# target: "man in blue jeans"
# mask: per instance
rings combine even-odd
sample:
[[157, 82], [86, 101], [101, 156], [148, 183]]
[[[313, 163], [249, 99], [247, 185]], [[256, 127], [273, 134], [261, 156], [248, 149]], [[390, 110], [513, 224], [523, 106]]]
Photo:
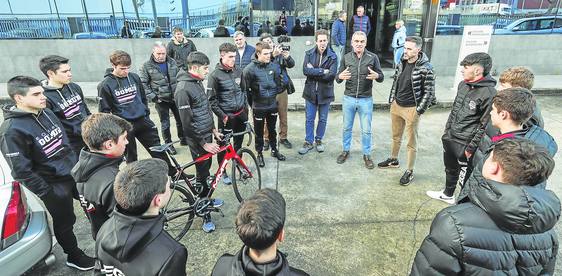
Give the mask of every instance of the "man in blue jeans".
[[346, 54], [342, 59], [339, 72], [335, 81], [339, 83], [346, 81], [342, 107], [343, 113], [343, 152], [337, 157], [337, 163], [342, 164], [347, 160], [351, 146], [352, 127], [354, 122], [355, 114], [358, 113], [361, 125], [363, 158], [365, 165], [368, 169], [374, 169], [374, 164], [370, 156], [371, 150], [371, 126], [373, 107], [372, 91], [373, 81], [382, 82], [384, 77], [377, 55], [365, 49], [367, 42], [367, 37], [364, 32], [358, 31], [353, 34], [351, 43], [353, 51]]
[[345, 23], [347, 19], [347, 14], [345, 10], [341, 10], [339, 13], [339, 19], [335, 20], [332, 26], [331, 38], [333, 42], [332, 47], [335, 52], [337, 56], [338, 67], [337, 69], [339, 72], [339, 64], [341, 63], [341, 59], [345, 52], [346, 41], [347, 35]]
[[[299, 150], [299, 154], [304, 155], [314, 148], [314, 141], [318, 152], [323, 152], [325, 149], [322, 141], [326, 128], [328, 114], [330, 102], [334, 101], [334, 89], [333, 82], [337, 72], [337, 56], [328, 46], [329, 31], [321, 29], [316, 32], [316, 47], [310, 50], [306, 51], [303, 66], [303, 74], [307, 77], [303, 94], [306, 106], [306, 132], [305, 141], [302, 148]], [[314, 124], [317, 113], [318, 115], [318, 124], [316, 128], [316, 136], [314, 136]]]

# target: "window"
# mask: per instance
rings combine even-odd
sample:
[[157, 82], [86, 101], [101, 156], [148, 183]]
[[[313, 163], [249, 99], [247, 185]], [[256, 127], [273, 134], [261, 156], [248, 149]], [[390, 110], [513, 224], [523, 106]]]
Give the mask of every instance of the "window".
[[554, 28], [562, 28], [562, 18], [557, 18], [555, 21]]
[[540, 20], [539, 27], [538, 29], [552, 29], [554, 23], [554, 19], [542, 19], [544, 20]]
[[514, 27], [514, 30], [519, 31], [528, 31], [535, 30], [538, 28], [536, 28], [538, 21], [536, 20], [527, 20]]

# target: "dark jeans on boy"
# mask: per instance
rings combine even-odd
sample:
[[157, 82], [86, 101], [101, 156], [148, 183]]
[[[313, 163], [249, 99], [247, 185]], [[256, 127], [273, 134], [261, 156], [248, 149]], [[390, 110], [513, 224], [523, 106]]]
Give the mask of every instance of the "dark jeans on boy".
[[263, 151], [264, 141], [264, 125], [267, 121], [269, 144], [273, 151], [277, 151], [277, 137], [276, 128], [277, 116], [278, 116], [277, 112], [258, 111], [254, 110], [253, 113], [254, 128], [255, 134], [255, 148], [258, 153], [260, 153]]
[[175, 103], [173, 102], [164, 102], [155, 103], [155, 107], [159, 116], [160, 121], [162, 130], [162, 134], [164, 141], [164, 143], [168, 143], [172, 142], [171, 136], [170, 125], [170, 111], [172, 111], [176, 124], [178, 138], [181, 139], [184, 137], [179, 112]]

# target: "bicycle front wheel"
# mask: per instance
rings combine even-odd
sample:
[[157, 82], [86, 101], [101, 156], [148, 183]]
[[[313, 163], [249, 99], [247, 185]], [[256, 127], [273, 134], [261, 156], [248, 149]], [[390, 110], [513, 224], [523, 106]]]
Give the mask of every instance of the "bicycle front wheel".
[[195, 215], [193, 208], [195, 201], [192, 193], [184, 186], [176, 183], [171, 187], [172, 193], [169, 202], [163, 210], [166, 220], [164, 229], [177, 241], [181, 240], [185, 235], [191, 226]]
[[250, 150], [246, 148], [240, 148], [237, 153], [242, 160], [243, 164], [233, 159], [232, 170], [232, 185], [237, 199], [241, 202], [245, 199], [253, 195], [257, 190], [261, 189], [261, 174], [259, 166], [257, 164], [257, 160], [255, 154]]

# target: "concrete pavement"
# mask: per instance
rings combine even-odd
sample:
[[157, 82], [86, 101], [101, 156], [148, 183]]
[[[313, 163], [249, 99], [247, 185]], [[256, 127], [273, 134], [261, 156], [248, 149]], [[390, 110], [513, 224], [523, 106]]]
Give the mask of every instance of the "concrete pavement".
[[[360, 129], [357, 120], [354, 127], [351, 157], [346, 163], [339, 165], [334, 162], [341, 149], [342, 114], [338, 111], [330, 111], [327, 132], [324, 141], [328, 149], [322, 154], [313, 152], [303, 156], [296, 153], [304, 138], [304, 112], [289, 112], [289, 139], [295, 144], [293, 149], [280, 149], [287, 157], [287, 161], [278, 163], [266, 153], [266, 166], [261, 173], [264, 187], [276, 187], [277, 166], [279, 166], [278, 188], [287, 201], [286, 241], [280, 245], [280, 250], [287, 253], [290, 264], [315, 275], [408, 275], [413, 257], [428, 230], [434, 215], [448, 204], [428, 199], [425, 194], [425, 190], [442, 189], [444, 184], [444, 171], [440, 138], [449, 110], [436, 108], [423, 115], [420, 124], [418, 157], [414, 181], [409, 187], [402, 187], [397, 183], [404, 169], [380, 169], [368, 170], [364, 167], [360, 147]], [[215, 195], [227, 201], [223, 209], [225, 217], [214, 216], [218, 231], [207, 235], [201, 231], [201, 220], [196, 220], [188, 234], [181, 242], [187, 247], [189, 255], [186, 269], [189, 275], [209, 275], [216, 260], [225, 252], [235, 253], [242, 245], [234, 230], [234, 219], [238, 206], [232, 188], [220, 184]], [[373, 115], [373, 159], [379, 163], [389, 155], [391, 141], [389, 111], [378, 110]], [[562, 96], [539, 96], [538, 100], [545, 120], [546, 129], [558, 142], [562, 144]], [[57, 260], [54, 266], [31, 271], [29, 275], [76, 275], [80, 273], [65, 266], [62, 251], [58, 245], [54, 249]], [[80, 244], [90, 255], [94, 252], [88, 223], [75, 202], [75, 209], [78, 219], [75, 228]], [[562, 157], [560, 153], [554, 158], [558, 164], [548, 182], [548, 187], [562, 198]], [[191, 160], [186, 147], [177, 147], [179, 160], [183, 162]], [[405, 142], [403, 144], [399, 159], [405, 163]], [[559, 256], [556, 274], [562, 273], [562, 263]], [[147, 152], [140, 148], [140, 158], [148, 158]], [[562, 240], [562, 230], [558, 222], [559, 240]], [[300, 100], [296, 93], [291, 98]], [[157, 116], [152, 114], [152, 119], [157, 122]], [[213, 159], [213, 171], [217, 164]]]

